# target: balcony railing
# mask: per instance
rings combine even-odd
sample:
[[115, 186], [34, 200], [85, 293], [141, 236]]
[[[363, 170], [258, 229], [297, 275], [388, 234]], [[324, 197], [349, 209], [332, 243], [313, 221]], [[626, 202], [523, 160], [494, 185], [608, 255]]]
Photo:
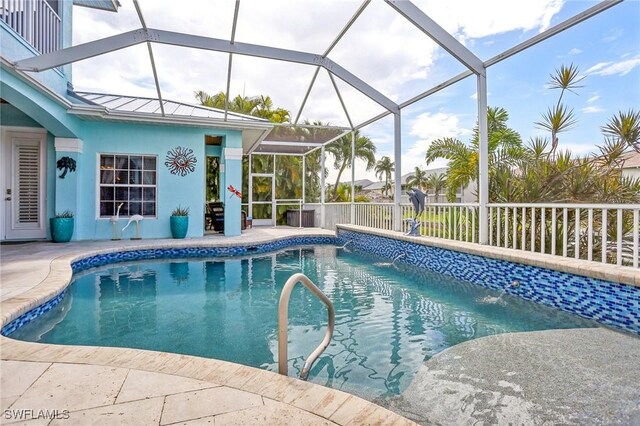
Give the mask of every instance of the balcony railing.
[[2, 20], [27, 42], [42, 54], [48, 53], [57, 50], [61, 48], [61, 20], [58, 15], [45, 0], [0, 0]]
[[[488, 204], [489, 245], [506, 248], [627, 266], [640, 267], [640, 205], [566, 204]], [[475, 203], [429, 203], [424, 212], [417, 218], [421, 235], [438, 238], [475, 243], [479, 240], [479, 205]], [[393, 230], [394, 218], [394, 204], [388, 203], [330, 203], [324, 205], [324, 228], [334, 230], [337, 224], [352, 224], [386, 230]], [[400, 208], [402, 231], [407, 232], [410, 225], [408, 219], [414, 218], [413, 205], [402, 204]], [[316, 208], [316, 225], [321, 227], [322, 204], [306, 204], [307, 208]]]

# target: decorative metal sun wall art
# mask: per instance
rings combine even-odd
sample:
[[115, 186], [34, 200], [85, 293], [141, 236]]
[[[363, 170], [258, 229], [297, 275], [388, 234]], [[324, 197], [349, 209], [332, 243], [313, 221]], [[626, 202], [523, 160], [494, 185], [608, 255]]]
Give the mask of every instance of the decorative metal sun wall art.
[[195, 165], [197, 161], [192, 149], [179, 146], [168, 151], [165, 161], [165, 165], [169, 170], [171, 174], [183, 176], [183, 177], [195, 170]]

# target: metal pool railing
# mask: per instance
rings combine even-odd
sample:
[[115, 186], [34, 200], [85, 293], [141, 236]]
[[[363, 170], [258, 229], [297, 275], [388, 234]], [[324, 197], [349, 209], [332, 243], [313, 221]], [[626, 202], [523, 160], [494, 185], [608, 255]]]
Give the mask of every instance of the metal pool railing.
[[278, 354], [279, 374], [288, 375], [288, 306], [291, 293], [297, 283], [301, 283], [308, 289], [327, 306], [328, 314], [328, 324], [327, 331], [321, 343], [309, 356], [306, 361], [300, 374], [300, 379], [307, 380], [311, 368], [316, 359], [326, 348], [329, 344], [332, 337], [335, 324], [335, 311], [332, 303], [328, 297], [305, 275], [301, 273], [296, 273], [289, 278], [285, 284], [281, 293], [278, 310]]

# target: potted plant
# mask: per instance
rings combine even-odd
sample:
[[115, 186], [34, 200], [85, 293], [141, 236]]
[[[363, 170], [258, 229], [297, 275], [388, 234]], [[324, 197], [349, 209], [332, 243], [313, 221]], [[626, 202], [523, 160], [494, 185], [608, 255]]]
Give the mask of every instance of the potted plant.
[[179, 206], [173, 210], [170, 219], [170, 225], [171, 229], [172, 237], [177, 239], [181, 239], [185, 238], [188, 230], [189, 208], [183, 208]]
[[74, 213], [70, 210], [66, 210], [61, 213], [56, 213], [55, 217], [50, 218], [50, 224], [52, 239], [53, 241], [58, 243], [63, 242], [69, 242], [72, 238], [74, 227]]

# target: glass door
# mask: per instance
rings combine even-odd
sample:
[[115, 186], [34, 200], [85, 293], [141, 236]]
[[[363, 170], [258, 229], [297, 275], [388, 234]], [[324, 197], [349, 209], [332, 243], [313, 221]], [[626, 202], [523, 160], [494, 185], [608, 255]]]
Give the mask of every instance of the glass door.
[[274, 185], [275, 183], [273, 175], [269, 174], [254, 174], [251, 176], [252, 180], [251, 192], [252, 198], [252, 206], [251, 217], [252, 215], [254, 225], [274, 225], [274, 213], [273, 209], [274, 199]]

